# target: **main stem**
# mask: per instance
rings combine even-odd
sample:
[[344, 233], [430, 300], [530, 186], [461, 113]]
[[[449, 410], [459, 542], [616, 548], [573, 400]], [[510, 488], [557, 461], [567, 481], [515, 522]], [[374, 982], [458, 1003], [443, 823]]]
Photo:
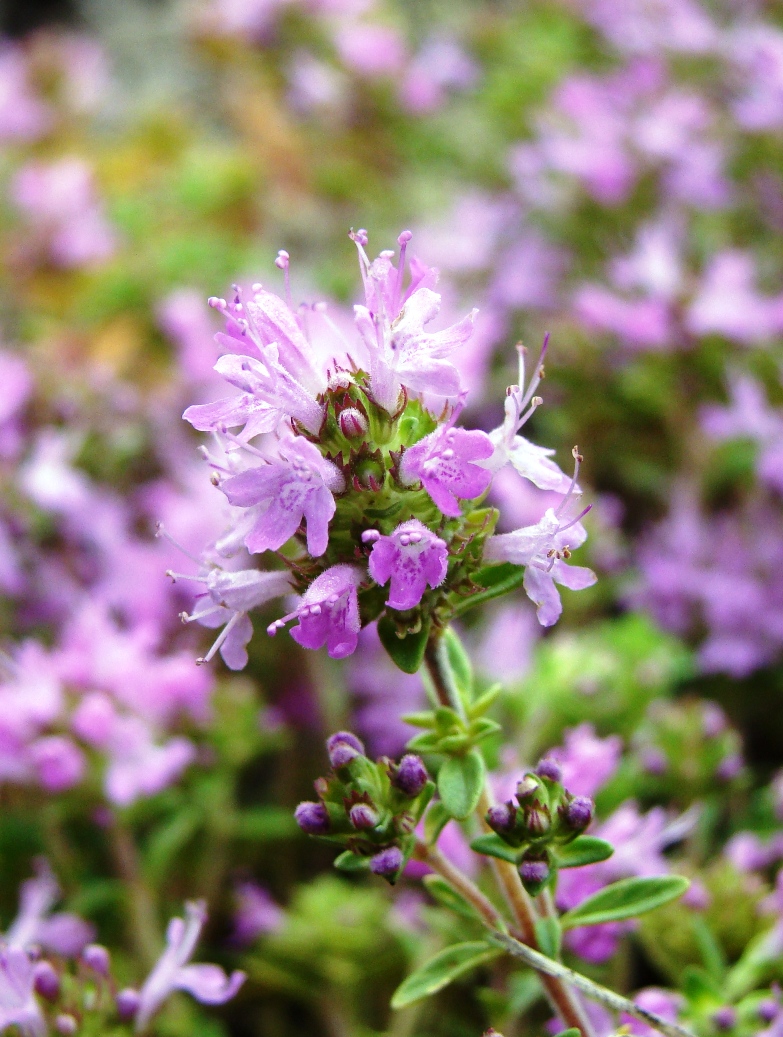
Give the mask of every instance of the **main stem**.
[[[535, 950], [539, 950], [535, 927], [538, 918], [532, 902], [522, 883], [518, 872], [513, 864], [490, 857], [490, 864], [496, 881], [512, 913], [523, 942]], [[445, 643], [440, 636], [430, 640], [425, 651], [425, 663], [436, 694], [440, 703], [455, 710], [460, 716], [464, 717], [464, 707], [454, 681]], [[584, 1037], [595, 1037], [583, 1007], [574, 991], [559, 978], [539, 971], [538, 975], [550, 1003], [567, 1028], [577, 1028]], [[477, 807], [477, 813], [483, 827], [489, 831], [484, 818], [492, 802], [491, 794], [485, 785]]]

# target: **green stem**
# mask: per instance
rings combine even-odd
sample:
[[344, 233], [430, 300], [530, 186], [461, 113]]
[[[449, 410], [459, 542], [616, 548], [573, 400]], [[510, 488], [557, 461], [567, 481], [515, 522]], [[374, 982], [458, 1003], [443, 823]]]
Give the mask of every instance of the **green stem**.
[[131, 919], [130, 930], [130, 938], [136, 953], [145, 967], [152, 968], [158, 957], [160, 945], [154, 899], [144, 879], [137, 849], [131, 833], [124, 823], [115, 816], [110, 827], [111, 847], [117, 869], [126, 886], [129, 895]]

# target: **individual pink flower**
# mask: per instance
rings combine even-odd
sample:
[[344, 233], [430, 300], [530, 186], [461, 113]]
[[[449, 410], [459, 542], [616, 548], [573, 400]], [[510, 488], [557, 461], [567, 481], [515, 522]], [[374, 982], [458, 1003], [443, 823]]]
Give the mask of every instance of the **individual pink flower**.
[[377, 584], [384, 585], [391, 580], [389, 597], [386, 603], [390, 607], [402, 610], [414, 608], [420, 601], [427, 586], [435, 588], [446, 578], [448, 551], [446, 543], [434, 534], [418, 520], [413, 519], [399, 525], [390, 536], [382, 536], [376, 531], [370, 530], [361, 535], [364, 543], [373, 543], [368, 566], [370, 574]]
[[52, 908], [60, 898], [60, 890], [56, 879], [46, 859], [42, 857], [34, 862], [36, 876], [23, 882], [20, 890], [18, 914], [3, 937], [3, 942], [10, 947], [23, 950], [38, 946], [49, 952], [75, 958], [95, 936], [93, 927], [76, 915], [68, 912], [52, 913]]
[[0, 47], [0, 141], [35, 140], [51, 127], [53, 113], [49, 107], [32, 92], [28, 72], [28, 64], [23, 51], [19, 45], [4, 41]]
[[83, 753], [69, 738], [58, 735], [52, 735], [38, 739], [29, 746], [30, 761], [36, 773], [41, 786], [49, 792], [55, 793], [64, 791], [78, 784], [84, 776], [87, 766], [86, 760]]
[[204, 901], [186, 903], [186, 919], [176, 917], [170, 921], [166, 936], [167, 947], [141, 988], [138, 1012], [136, 1018], [136, 1033], [143, 1032], [164, 1001], [176, 990], [184, 990], [202, 1003], [213, 1005], [222, 1004], [234, 997], [246, 978], [244, 971], [234, 971], [229, 978], [221, 967], [213, 964], [187, 964], [192, 956], [207, 916]]
[[307, 521], [307, 549], [314, 558], [322, 555], [327, 548], [329, 523], [336, 509], [333, 493], [344, 489], [344, 480], [336, 466], [323, 458], [315, 446], [302, 437], [295, 437], [280, 445], [278, 459], [228, 478], [220, 486], [233, 506], [253, 509], [253, 525], [245, 537], [245, 546], [253, 553], [279, 549], [295, 534], [302, 521]]
[[293, 613], [276, 621], [269, 626], [267, 632], [271, 637], [289, 621], [297, 620], [299, 625], [291, 630], [291, 636], [303, 647], [316, 650], [326, 644], [330, 657], [340, 659], [352, 654], [356, 649], [360, 627], [357, 590], [363, 574], [356, 566], [341, 564], [330, 567], [314, 580], [305, 593], [301, 603]]
[[35, 966], [27, 952], [17, 947], [2, 947], [0, 951], [0, 1031], [5, 1031], [12, 1026], [18, 1027], [24, 1037], [45, 1037], [47, 1029], [41, 1010], [34, 996]]
[[109, 801], [119, 806], [128, 806], [140, 798], [152, 796], [173, 784], [195, 758], [196, 748], [189, 739], [179, 736], [172, 738], [160, 745], [156, 742], [152, 731], [142, 718], [129, 716], [119, 717], [114, 722], [107, 749], [109, 758], [104, 779], [104, 791]]
[[335, 40], [338, 52], [344, 64], [359, 75], [372, 79], [400, 73], [406, 57], [404, 44], [398, 32], [391, 26], [369, 23], [349, 22], [336, 33]]
[[285, 924], [285, 912], [275, 901], [266, 889], [251, 880], [237, 884], [235, 888], [237, 907], [234, 917], [234, 930], [230, 941], [236, 946], [248, 947], [261, 935], [277, 931]]
[[408, 486], [420, 481], [434, 502], [445, 515], [456, 518], [462, 514], [458, 498], [471, 500], [480, 496], [488, 489], [492, 478], [491, 473], [476, 463], [492, 457], [494, 447], [490, 438], [484, 431], [453, 428], [456, 413], [449, 423], [441, 426], [405, 451], [399, 471], [402, 479]]
[[613, 776], [619, 764], [622, 751], [622, 741], [619, 736], [613, 735], [603, 738], [598, 737], [592, 724], [584, 723], [565, 732], [563, 740], [563, 747], [552, 750], [546, 755], [558, 763], [562, 772], [562, 782], [565, 788], [574, 795], [593, 797], [604, 784]]

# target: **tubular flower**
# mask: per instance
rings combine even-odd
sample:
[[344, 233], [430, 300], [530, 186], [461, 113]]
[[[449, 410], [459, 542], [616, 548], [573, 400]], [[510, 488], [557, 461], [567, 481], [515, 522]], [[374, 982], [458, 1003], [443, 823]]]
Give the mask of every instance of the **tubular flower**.
[[44, 1037], [47, 1029], [41, 1010], [34, 996], [35, 966], [27, 952], [18, 947], [9, 946], [0, 948], [0, 1031], [4, 1031], [12, 1026], [16, 1026], [25, 1037]]
[[186, 919], [176, 917], [170, 921], [166, 936], [166, 948], [142, 987], [139, 996], [139, 1005], [136, 1017], [136, 1033], [143, 1032], [153, 1016], [174, 990], [185, 990], [202, 1003], [215, 1005], [224, 1003], [235, 995], [244, 981], [245, 973], [236, 970], [229, 978], [221, 967], [213, 964], [188, 965], [207, 917], [204, 903], [200, 901], [186, 903]]
[[[466, 398], [452, 354], [471, 336], [475, 311], [442, 332], [427, 330], [438, 314], [437, 272], [405, 255], [412, 235], [406, 231], [398, 237], [399, 255], [387, 250], [371, 261], [366, 252], [367, 233], [350, 233], [358, 251], [365, 301], [354, 308], [354, 339], [344, 333], [351, 319], [332, 320], [322, 303], [291, 309], [288, 254], [281, 251], [275, 263], [285, 276], [285, 301], [256, 284], [245, 300], [238, 288], [231, 303], [215, 298], [209, 303], [226, 318], [226, 330], [216, 337], [223, 354], [215, 367], [236, 391], [233, 397], [186, 409], [185, 416], [197, 429], [213, 432], [214, 444], [201, 450], [228, 505], [229, 526], [193, 560], [198, 569], [190, 579], [204, 588], [182, 621], [223, 629], [202, 661], [210, 661], [218, 651], [232, 670], [246, 665], [252, 610], [291, 590], [300, 596], [295, 609], [266, 628], [271, 636], [291, 623], [290, 635], [306, 649], [325, 646], [334, 659], [354, 653], [361, 628], [379, 620], [379, 640], [394, 659], [398, 643], [411, 635], [420, 641], [464, 609], [488, 566], [511, 562], [525, 567], [524, 585], [544, 624], [554, 623], [561, 609], [554, 581], [570, 586], [589, 586], [594, 574], [564, 563], [586, 536], [570, 503], [579, 491], [550, 458], [553, 452], [524, 439], [518, 432], [541, 402], [536, 392], [543, 374], [544, 351], [527, 386], [521, 350], [518, 385], [508, 389], [503, 424], [492, 433], [457, 426]], [[564, 502], [533, 526], [495, 537], [496, 510], [478, 506], [498, 470], [508, 463], [539, 487], [564, 493]], [[267, 572], [253, 567], [252, 556], [278, 550], [285, 568]], [[215, 563], [230, 556], [239, 559], [229, 572]], [[412, 656], [405, 647], [397, 660], [404, 669]]]

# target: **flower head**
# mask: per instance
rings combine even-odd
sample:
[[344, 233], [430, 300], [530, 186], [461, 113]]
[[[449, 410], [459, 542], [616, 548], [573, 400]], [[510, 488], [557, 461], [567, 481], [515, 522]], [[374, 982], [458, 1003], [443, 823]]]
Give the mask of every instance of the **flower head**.
[[204, 903], [200, 901], [186, 903], [186, 918], [173, 918], [169, 924], [166, 936], [167, 947], [140, 990], [138, 1011], [136, 1017], [136, 1031], [141, 1033], [168, 996], [175, 990], [185, 990], [203, 1004], [223, 1004], [235, 995], [244, 981], [245, 973], [236, 970], [229, 978], [221, 967], [211, 964], [188, 965], [207, 917]]
[[386, 604], [393, 608], [403, 610], [415, 607], [420, 601], [427, 585], [435, 589], [446, 577], [448, 552], [446, 543], [415, 518], [403, 523], [389, 536], [382, 536], [375, 531], [366, 531], [361, 538], [366, 543], [373, 543], [369, 561], [369, 574], [380, 585], [391, 581], [389, 597]]

